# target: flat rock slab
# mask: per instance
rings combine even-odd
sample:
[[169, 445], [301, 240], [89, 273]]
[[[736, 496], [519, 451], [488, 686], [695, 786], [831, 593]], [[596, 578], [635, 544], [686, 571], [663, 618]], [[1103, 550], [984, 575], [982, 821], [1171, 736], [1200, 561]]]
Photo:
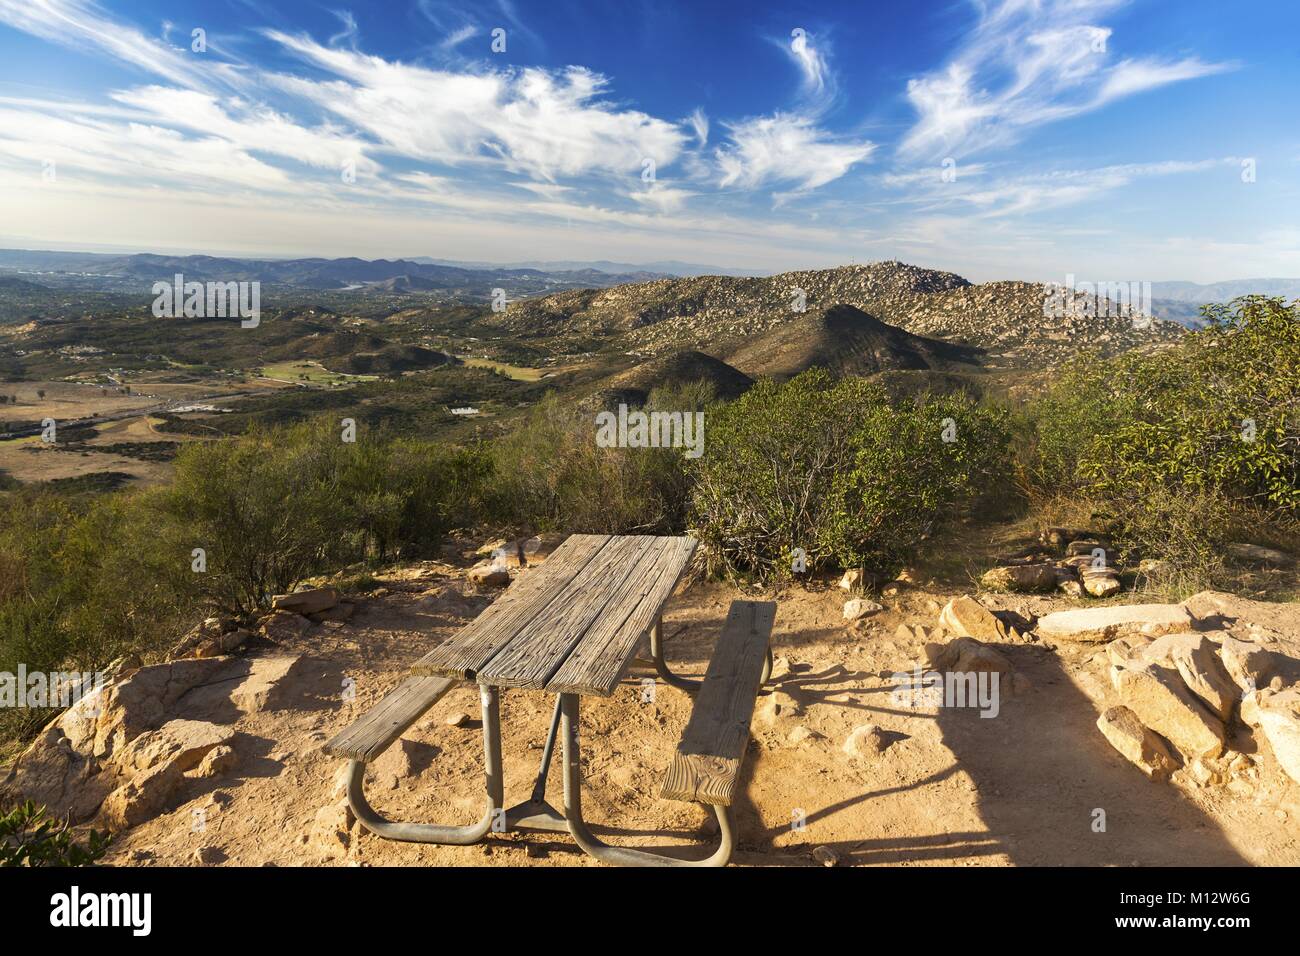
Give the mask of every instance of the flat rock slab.
[[1036, 630], [1041, 638], [1081, 642], [1101, 642], [1132, 634], [1155, 636], [1192, 630], [1194, 623], [1192, 616], [1181, 604], [1143, 604], [1066, 610], [1051, 613], [1039, 619]]

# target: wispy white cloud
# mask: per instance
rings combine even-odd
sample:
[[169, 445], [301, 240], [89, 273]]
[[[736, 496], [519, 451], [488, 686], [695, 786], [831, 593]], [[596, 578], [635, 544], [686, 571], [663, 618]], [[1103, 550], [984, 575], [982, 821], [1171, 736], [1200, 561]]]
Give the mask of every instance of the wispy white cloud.
[[796, 28], [792, 33], [788, 43], [782, 40], [777, 43], [789, 55], [800, 71], [802, 78], [802, 90], [807, 96], [821, 97], [827, 94], [833, 84], [833, 78], [825, 53], [820, 44], [804, 28]]
[[881, 178], [882, 185], [906, 191], [901, 199], [929, 210], [949, 208], [954, 204], [972, 207], [981, 218], [1001, 218], [1046, 212], [1085, 202], [1142, 180], [1204, 172], [1236, 166], [1239, 162], [1234, 156], [1190, 161], [1180, 160], [1130, 164], [1114, 164], [1092, 168], [1052, 170], [1044, 172], [992, 174], [992, 168], [981, 164], [962, 164], [954, 168], [956, 178], [944, 181], [940, 167], [889, 174]]
[[179, 48], [110, 17], [90, 0], [0, 0], [0, 22], [52, 42], [79, 50], [97, 50], [119, 61], [187, 87], [196, 88], [205, 86], [215, 78], [229, 83], [239, 80], [239, 70], [236, 64], [200, 60], [189, 52], [189, 47]]
[[[729, 140], [714, 151], [722, 187], [754, 189], [771, 184], [794, 184], [798, 193], [814, 190], [844, 176], [853, 166], [867, 159], [876, 148], [869, 140], [838, 137], [822, 127], [823, 118], [831, 102], [836, 83], [826, 55], [806, 30], [794, 29], [789, 43], [778, 42], [800, 69], [802, 80], [800, 91], [804, 101], [795, 109], [723, 124]], [[779, 204], [795, 196], [790, 192], [777, 197]]]
[[707, 144], [710, 126], [708, 117], [701, 108], [697, 107], [686, 120], [695, 137], [697, 147], [702, 148]]
[[715, 155], [722, 174], [720, 184], [724, 187], [736, 186], [749, 189], [773, 182], [794, 183], [803, 190], [815, 189], [845, 175], [853, 165], [865, 160], [876, 148], [869, 142], [839, 142], [817, 126], [813, 119], [800, 115], [778, 113], [774, 115], [726, 125], [730, 140], [729, 144], [718, 148]]
[[1092, 19], [1125, 4], [1128, 0], [1000, 0], [989, 5], [978, 3], [979, 16], [974, 28], [947, 64], [908, 82], [907, 96], [918, 114], [917, 121], [899, 146], [902, 156], [960, 156], [1014, 142], [1035, 126], [1092, 111], [1121, 98], [1150, 89], [1231, 69], [1231, 63], [1208, 63], [1194, 57], [1177, 60], [1146, 58], [1113, 59], [1110, 52], [1111, 30], [1091, 23]]
[[579, 66], [557, 71], [535, 68], [454, 72], [392, 62], [358, 52], [324, 47], [308, 38], [269, 30], [268, 37], [336, 78], [322, 81], [279, 73], [272, 82], [345, 120], [388, 150], [409, 157], [455, 165], [497, 159], [506, 169], [546, 181], [593, 173], [638, 174], [647, 157], [663, 168], [677, 158], [687, 137], [676, 124], [603, 101], [607, 78]]
[[330, 46], [335, 46], [345, 41], [353, 47], [359, 37], [359, 28], [355, 17], [351, 11], [345, 10], [336, 10], [332, 13], [340, 20], [342, 28], [339, 32], [331, 36], [328, 41]]

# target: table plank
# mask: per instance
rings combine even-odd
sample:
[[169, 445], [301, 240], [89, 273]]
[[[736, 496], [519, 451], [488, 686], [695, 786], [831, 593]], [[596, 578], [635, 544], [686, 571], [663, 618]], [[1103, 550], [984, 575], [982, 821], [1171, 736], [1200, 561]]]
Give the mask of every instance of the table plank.
[[412, 666], [411, 674], [444, 676], [473, 681], [477, 679], [478, 672], [524, 628], [549, 606], [611, 541], [608, 535], [571, 535], [541, 567], [526, 572], [472, 622], [450, 639], [425, 655]]
[[640, 581], [640, 598], [623, 616], [612, 607], [596, 620], [545, 687], [549, 693], [573, 693], [610, 696], [625, 672], [638, 646], [658, 617], [698, 546], [694, 538], [670, 538], [654, 565], [643, 572]]
[[496, 686], [542, 689], [593, 624], [603, 615], [612, 615], [623, 621], [642, 596], [642, 581], [646, 572], [654, 566], [672, 539], [652, 536], [617, 536], [579, 573], [545, 610], [519, 631], [511, 643], [479, 671], [479, 680]]

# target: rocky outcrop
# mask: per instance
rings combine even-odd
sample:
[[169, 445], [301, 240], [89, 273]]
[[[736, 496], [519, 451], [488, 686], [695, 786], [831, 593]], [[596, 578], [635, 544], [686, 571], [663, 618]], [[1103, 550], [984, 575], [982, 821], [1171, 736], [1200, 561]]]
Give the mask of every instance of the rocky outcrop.
[[187, 775], [213, 776], [238, 762], [236, 720], [245, 715], [288, 703], [293, 676], [301, 660], [295, 655], [273, 655], [248, 658], [191, 658], [120, 671], [112, 681], [75, 704], [50, 723], [15, 762], [0, 788], [5, 799], [30, 799], [47, 806], [55, 814], [80, 823], [98, 814], [111, 830], [132, 826], [165, 810]]

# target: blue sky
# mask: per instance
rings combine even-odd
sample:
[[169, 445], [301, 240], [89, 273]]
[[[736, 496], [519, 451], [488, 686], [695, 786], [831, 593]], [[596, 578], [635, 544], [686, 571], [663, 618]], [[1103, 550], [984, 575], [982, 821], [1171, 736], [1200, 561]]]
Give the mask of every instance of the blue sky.
[[269, 255], [417, 256], [500, 261], [548, 259], [682, 260], [721, 266], [779, 270], [893, 258], [985, 279], [1127, 281], [1300, 275], [1300, 3], [1272, 0], [1241, 5], [1205, 0], [997, 0], [926, 3], [523, 2], [310, 3], [227, 0], [95, 4], [84, 0], [0, 0], [0, 245]]

